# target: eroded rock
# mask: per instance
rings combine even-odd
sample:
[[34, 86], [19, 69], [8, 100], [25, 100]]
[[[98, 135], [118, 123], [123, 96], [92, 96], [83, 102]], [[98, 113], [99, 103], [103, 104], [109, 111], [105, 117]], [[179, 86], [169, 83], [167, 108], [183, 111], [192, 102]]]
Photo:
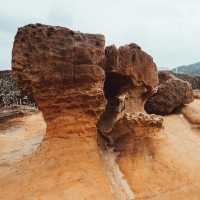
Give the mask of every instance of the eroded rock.
[[163, 70], [165, 71], [160, 71], [158, 72], [159, 84], [165, 83], [167, 81], [171, 79], [176, 79], [176, 77], [169, 71], [167, 71]]
[[148, 113], [153, 114], [165, 115], [169, 114], [173, 112], [178, 108], [184, 105], [184, 104], [188, 104], [192, 102], [193, 100], [193, 95], [192, 88], [189, 82], [181, 80], [168, 73], [161, 72], [159, 76], [161, 84], [158, 87], [157, 92], [152, 95], [152, 96], [148, 98], [147, 102], [145, 104], [145, 109]]
[[[130, 144], [133, 139], [135, 140], [139, 138], [139, 139], [146, 138], [151, 138], [155, 136], [159, 136], [160, 135], [162, 130], [163, 130], [163, 118], [159, 116], [155, 115], [150, 115], [143, 113], [125, 113], [123, 117], [118, 120], [110, 133], [109, 133], [111, 138], [112, 137], [116, 145], [122, 146], [122, 144], [123, 140], [127, 140], [125, 142]], [[131, 141], [127, 142], [129, 139]]]
[[69, 133], [88, 135], [96, 133], [96, 122], [105, 105], [104, 100], [104, 94], [107, 101], [106, 107], [97, 124], [98, 132], [112, 143], [113, 139], [109, 137], [119, 120], [124, 118], [124, 113], [144, 112], [144, 103], [146, 99], [158, 83], [158, 76], [156, 66], [151, 56], [146, 53], [137, 45], [132, 43], [128, 45], [122, 46], [118, 49], [114, 46], [109, 46], [104, 50], [105, 40], [103, 35], [93, 34], [85, 34], [73, 31], [67, 28], [37, 24], [31, 24], [19, 29], [15, 38], [12, 63], [13, 74], [19, 85], [25, 90], [32, 94], [44, 116], [44, 118], [47, 123], [47, 136], [65, 137]]
[[93, 134], [96, 129], [96, 120], [104, 103], [103, 91], [104, 71], [101, 67], [104, 57], [104, 50], [105, 40], [103, 35], [95, 34], [85, 34], [73, 31], [67, 28], [37, 24], [31, 24], [19, 29], [15, 38], [13, 49], [12, 68], [14, 77], [18, 83], [24, 90], [28, 91], [32, 94], [44, 116], [44, 118], [47, 123], [47, 132], [48, 136], [58, 136], [63, 137], [70, 133], [83, 134]]
[[[104, 85], [104, 90], [105, 96], [107, 100], [107, 104], [104, 112], [101, 116], [97, 124], [98, 133], [105, 139], [108, 145], [114, 145], [116, 140], [119, 136], [119, 134], [126, 135], [123, 129], [123, 126], [126, 131], [128, 125], [130, 126], [127, 132], [133, 132], [132, 136], [134, 135], [137, 125], [134, 130], [130, 127], [134, 127], [136, 125], [134, 116], [138, 112], [144, 112], [144, 103], [147, 98], [153, 91], [153, 90], [158, 83], [158, 76], [156, 66], [151, 56], [146, 53], [137, 45], [132, 43], [128, 45], [123, 46], [118, 49], [113, 45], [106, 48], [105, 53], [105, 64], [104, 68], [106, 73], [106, 77]], [[144, 135], [150, 133], [146, 130], [148, 129], [152, 131], [149, 123], [149, 127], [145, 121], [146, 117], [143, 118], [139, 127], [143, 127], [147, 126], [149, 128], [137, 129]], [[162, 128], [159, 125], [158, 129]], [[154, 120], [152, 118], [152, 123]], [[126, 117], [131, 116], [133, 117]]]

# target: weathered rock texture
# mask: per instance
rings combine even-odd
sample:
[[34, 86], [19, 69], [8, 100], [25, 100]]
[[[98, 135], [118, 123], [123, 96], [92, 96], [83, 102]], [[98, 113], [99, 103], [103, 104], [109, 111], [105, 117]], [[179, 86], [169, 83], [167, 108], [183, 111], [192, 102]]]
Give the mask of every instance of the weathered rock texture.
[[162, 115], [170, 114], [178, 108], [185, 104], [190, 104], [193, 100], [193, 95], [192, 88], [189, 82], [181, 80], [175, 77], [168, 72], [160, 72], [159, 75], [160, 80], [160, 84], [158, 87], [157, 92], [152, 95], [152, 96], [148, 98], [147, 102], [145, 104], [145, 109], [148, 113], [153, 114], [151, 113]]
[[105, 95], [107, 99], [114, 96], [118, 96], [123, 93], [128, 92], [127, 98], [126, 101], [127, 106], [126, 107], [129, 111], [132, 110], [132, 112], [137, 111], [143, 111], [144, 107], [143, 105], [146, 98], [152, 91], [154, 87], [158, 85], [158, 80], [157, 69], [152, 57], [143, 51], [137, 44], [131, 43], [131, 44], [119, 47], [118, 49], [113, 45], [106, 48], [105, 51], [106, 56], [105, 61], [105, 65], [106, 79], [108, 82], [108, 84], [105, 84]]
[[176, 77], [169, 71], [160, 71], [158, 72], [159, 84], [160, 84], [164, 83], [169, 80], [172, 79], [176, 79]]
[[69, 133], [86, 134], [90, 134], [94, 132], [98, 114], [104, 102], [103, 91], [104, 72], [100, 65], [102, 65], [104, 57], [104, 47], [105, 41], [103, 35], [93, 34], [84, 34], [79, 32], [75, 32], [66, 28], [49, 26], [47, 25], [36, 24], [32, 25], [28, 25], [18, 30], [14, 43], [12, 65], [13, 74], [19, 85], [25, 90], [31, 92], [44, 116], [44, 118], [47, 123], [47, 132], [48, 136], [65, 136]]
[[159, 116], [155, 115], [150, 115], [143, 113], [125, 113], [125, 115], [117, 121], [113, 127], [112, 131], [109, 133], [111, 138], [113, 138], [114, 143], [116, 146], [116, 148], [121, 150], [126, 149], [126, 147], [131, 146], [131, 141], [134, 140], [144, 138], [149, 138], [160, 135], [162, 130], [163, 130], [163, 118]]
[[105, 41], [103, 35], [87, 34], [76, 32], [66, 28], [37, 24], [33, 25], [29, 25], [19, 29], [14, 41], [12, 67], [14, 76], [18, 83], [24, 90], [29, 91], [34, 97], [47, 123], [47, 132], [48, 136], [56, 136], [63, 137], [70, 133], [82, 134], [86, 135], [96, 133], [96, 122], [100, 113], [104, 108], [104, 93], [107, 101], [106, 108], [97, 125], [99, 133], [107, 136], [112, 130], [118, 120], [124, 118], [124, 114], [128, 112], [133, 113], [140, 111], [144, 111], [144, 103], [148, 95], [152, 93], [153, 89], [158, 83], [158, 76], [156, 66], [151, 56], [147, 54], [137, 45], [132, 43], [128, 45], [122, 46], [118, 49], [114, 46], [110, 46], [104, 49]]
[[[128, 45], [123, 46], [118, 49], [114, 46], [110, 46], [105, 49], [105, 62], [104, 69], [105, 67], [106, 77], [104, 87], [105, 96], [107, 100], [106, 108], [104, 112], [101, 116], [97, 124], [98, 133], [103, 136], [103, 138], [107, 140], [108, 144], [114, 145], [116, 138], [120, 138], [123, 134], [124, 135], [132, 133], [133, 138], [140, 128], [141, 135], [148, 135], [148, 129], [151, 130], [151, 123], [146, 123], [144, 114], [141, 121], [141, 115], [135, 114], [138, 112], [144, 112], [144, 103], [148, 96], [152, 93], [154, 88], [158, 83], [158, 78], [156, 66], [151, 56], [146, 53], [137, 45], [132, 43]], [[160, 122], [158, 126], [157, 120], [155, 120], [154, 129], [156, 126], [159, 130], [162, 126], [162, 122]], [[138, 120], [142, 123], [138, 126], [136, 122]], [[128, 117], [127, 113], [131, 113], [132, 117]], [[151, 122], [153, 123], [154, 119], [152, 117]], [[147, 129], [140, 127], [148, 127]], [[134, 125], [136, 127], [133, 129]], [[139, 129], [136, 131], [137, 127]]]

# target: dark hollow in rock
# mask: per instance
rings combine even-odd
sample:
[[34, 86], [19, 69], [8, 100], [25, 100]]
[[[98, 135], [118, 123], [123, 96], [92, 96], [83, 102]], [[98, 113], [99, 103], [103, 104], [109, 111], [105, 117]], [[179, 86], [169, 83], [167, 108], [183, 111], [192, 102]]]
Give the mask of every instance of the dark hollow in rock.
[[[104, 140], [103, 144], [103, 148], [106, 148], [108, 146], [116, 147], [116, 143], [120, 142], [118, 139], [124, 136], [125, 134], [120, 135], [120, 132], [124, 132], [121, 128], [123, 126], [118, 126], [119, 123], [127, 123], [127, 127], [125, 129], [130, 129], [126, 133], [130, 133], [134, 134], [135, 131], [131, 128], [128, 128], [129, 125], [136, 124], [132, 121], [139, 117], [137, 114], [129, 120], [127, 120], [127, 113], [131, 114], [144, 111], [144, 103], [148, 95], [158, 83], [158, 79], [156, 66], [151, 56], [142, 51], [142, 49], [137, 45], [132, 43], [132, 44], [122, 46], [117, 49], [114, 45], [106, 47], [105, 52], [105, 60], [104, 64], [105, 74], [106, 75], [104, 85], [104, 96], [106, 97], [107, 103], [104, 111], [101, 115], [98, 121], [97, 126], [98, 137], [100, 142], [98, 143], [102, 144], [102, 140]], [[147, 129], [142, 129], [144, 133]]]
[[130, 90], [135, 86], [130, 78], [130, 77], [116, 73], [112, 72], [110, 73], [106, 73], [106, 76], [104, 84], [104, 94], [107, 100], [107, 104], [106, 105], [105, 110], [100, 117], [97, 124], [97, 128], [98, 134], [102, 135], [102, 136], [106, 141], [108, 144], [113, 145], [113, 141], [109, 134], [117, 120], [124, 114], [125, 108], [125, 100], [128, 90]]
[[112, 72], [110, 73], [106, 73], [106, 77], [104, 85], [104, 94], [106, 98], [108, 100], [118, 96], [124, 92], [126, 92], [129, 88], [133, 87], [133, 83], [130, 77], [121, 75], [117, 73]]

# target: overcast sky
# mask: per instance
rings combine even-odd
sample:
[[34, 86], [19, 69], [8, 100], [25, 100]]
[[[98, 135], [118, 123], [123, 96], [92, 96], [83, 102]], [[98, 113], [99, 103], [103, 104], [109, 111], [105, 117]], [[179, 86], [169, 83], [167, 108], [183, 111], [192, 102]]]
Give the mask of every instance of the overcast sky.
[[105, 35], [107, 44], [113, 44], [120, 45], [134, 42], [138, 44], [147, 52], [153, 56], [155, 61], [159, 67], [172, 67], [184, 64], [188, 64], [200, 61], [200, 0], [0, 0], [0, 69], [9, 69], [11, 65], [11, 56], [13, 41], [18, 28], [27, 24], [37, 22], [54, 25], [59, 25], [83, 32], [97, 33], [101, 33]]

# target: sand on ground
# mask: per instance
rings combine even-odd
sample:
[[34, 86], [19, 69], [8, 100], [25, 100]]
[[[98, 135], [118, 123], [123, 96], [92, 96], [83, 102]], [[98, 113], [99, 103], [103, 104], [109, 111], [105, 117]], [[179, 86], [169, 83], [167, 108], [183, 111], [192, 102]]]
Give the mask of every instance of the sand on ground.
[[[148, 138], [134, 141], [132, 149], [123, 152], [118, 160], [121, 169], [128, 181], [134, 192], [136, 197], [135, 199], [168, 200], [196, 200], [200, 199], [200, 145], [200, 129], [194, 128], [185, 117], [181, 114], [175, 114], [165, 117], [164, 122], [165, 129], [162, 137]], [[186, 106], [188, 110], [193, 109], [200, 114], [199, 109], [200, 101], [196, 100], [190, 105]]]
[[[101, 161], [97, 146], [95, 137], [80, 137], [77, 135], [72, 135], [65, 139], [59, 138], [49, 139], [43, 142], [41, 146], [39, 145], [42, 141], [45, 131], [46, 126], [42, 117], [41, 112], [30, 116], [21, 117], [7, 122], [8, 126], [7, 128], [5, 123], [0, 131], [0, 199], [3, 200], [101, 200], [103, 199], [114, 200], [110, 185], [104, 169], [104, 165]], [[38, 149], [35, 151], [36, 146]]]
[[[42, 141], [45, 133], [45, 125], [41, 113], [31, 115], [9, 121], [0, 126], [0, 200], [112, 200], [116, 199], [112, 192], [109, 179], [98, 149], [95, 136], [81, 137], [75, 134], [70, 135], [66, 138], [54, 138]], [[135, 199], [168, 200], [196, 200], [200, 199], [200, 132], [198, 127], [194, 127], [181, 113], [165, 117], [164, 123], [165, 127], [163, 135], [139, 140], [132, 141], [132, 149], [126, 150], [122, 152], [117, 161], [120, 168], [134, 193]], [[187, 109], [199, 109], [200, 101], [196, 99], [193, 104], [189, 105]]]

